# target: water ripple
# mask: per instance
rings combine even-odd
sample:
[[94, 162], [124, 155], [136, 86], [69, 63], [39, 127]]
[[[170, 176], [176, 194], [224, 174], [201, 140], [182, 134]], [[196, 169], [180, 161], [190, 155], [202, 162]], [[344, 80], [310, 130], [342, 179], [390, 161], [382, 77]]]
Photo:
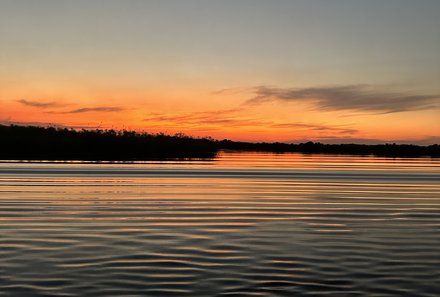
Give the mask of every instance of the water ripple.
[[287, 155], [251, 155], [223, 154], [218, 161], [207, 163], [202, 162], [119, 164], [0, 163], [0, 296], [320, 296], [440, 296], [440, 161], [435, 159], [400, 159]]

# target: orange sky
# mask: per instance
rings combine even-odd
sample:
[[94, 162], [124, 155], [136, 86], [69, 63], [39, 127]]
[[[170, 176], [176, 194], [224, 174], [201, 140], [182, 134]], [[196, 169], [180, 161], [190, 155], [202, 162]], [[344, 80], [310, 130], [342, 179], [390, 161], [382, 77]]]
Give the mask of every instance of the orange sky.
[[[237, 140], [262, 141], [278, 141], [329, 140], [333, 138], [350, 139], [411, 140], [416, 141], [438, 135], [439, 125], [438, 110], [428, 110], [385, 113], [381, 111], [344, 110], [321, 109], [313, 99], [300, 102], [282, 102], [275, 100], [259, 103], [250, 103], [249, 99], [255, 97], [253, 88], [234, 89], [217, 92], [201, 89], [172, 91], [165, 89], [152, 91], [130, 90], [85, 90], [61, 90], [55, 93], [32, 90], [12, 90], [8, 97], [17, 99], [2, 102], [3, 121], [46, 125], [51, 124], [71, 127], [129, 129], [151, 132], [182, 133], [198, 136], [210, 136], [220, 139], [226, 138]], [[72, 98], [88, 98], [82, 101]]]
[[331, 4], [323, 0], [319, 6], [303, 1], [273, 3], [269, 1], [209, 2], [190, 0], [185, 2], [167, 1], [63, 1], [43, 0], [26, 4], [8, 0], [0, 2], [0, 39], [2, 46], [0, 57], [0, 124], [58, 125], [77, 128], [130, 129], [149, 132], [180, 133], [224, 139], [259, 141], [388, 142], [399, 141], [428, 144], [440, 141], [440, 85], [438, 81], [440, 42], [438, 38], [439, 18], [434, 12], [440, 9], [439, 4], [431, 1], [412, 2], [401, 0], [398, 5], [376, 1], [361, 4], [348, 1]]

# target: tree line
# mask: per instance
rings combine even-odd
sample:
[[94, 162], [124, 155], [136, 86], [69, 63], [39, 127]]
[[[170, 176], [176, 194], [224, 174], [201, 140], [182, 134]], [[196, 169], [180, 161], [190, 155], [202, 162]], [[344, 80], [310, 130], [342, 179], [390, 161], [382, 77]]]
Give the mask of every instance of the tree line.
[[78, 130], [65, 128], [7, 125], [0, 125], [0, 160], [58, 160], [121, 161], [163, 159], [214, 158], [220, 150], [247, 151], [257, 151], [281, 153], [288, 152], [331, 154], [370, 155], [394, 157], [417, 157], [421, 156], [440, 157], [440, 146], [436, 144], [427, 146], [422, 146], [407, 144], [384, 144], [376, 145], [354, 144], [324, 144], [317, 142], [310, 142], [295, 144], [277, 142], [273, 143], [263, 143], [241, 142], [229, 140], [215, 140], [209, 137], [203, 138], [190, 137], [183, 134], [169, 135], [161, 133], [155, 134], [123, 130], [122, 131], [97, 129], [91, 130]]

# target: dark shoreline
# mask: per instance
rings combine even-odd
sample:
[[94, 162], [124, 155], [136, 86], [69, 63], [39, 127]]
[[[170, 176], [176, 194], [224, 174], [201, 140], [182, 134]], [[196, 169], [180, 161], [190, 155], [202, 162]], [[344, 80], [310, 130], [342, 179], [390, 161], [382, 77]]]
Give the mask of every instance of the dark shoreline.
[[436, 144], [425, 146], [421, 146], [409, 144], [380, 144], [376, 145], [356, 144], [324, 144], [317, 142], [309, 142], [297, 144], [278, 143], [260, 143], [238, 142], [223, 140], [220, 145], [223, 150], [248, 151], [262, 152], [283, 153], [321, 154], [342, 155], [370, 156], [387, 157], [440, 157], [440, 145]]
[[218, 152], [224, 150], [246, 152], [290, 153], [346, 155], [396, 157], [440, 157], [440, 147], [437, 143], [429, 146], [422, 146], [407, 144], [385, 144], [375, 145], [353, 144], [326, 144], [310, 142], [297, 144], [279, 143], [262, 143], [240, 142], [228, 140], [215, 140], [211, 138], [195, 138], [180, 134], [172, 135], [140, 133], [132, 131], [98, 130], [76, 130], [64, 128], [25, 126], [9, 125], [11, 126], [0, 125], [0, 139], [1, 143], [0, 160], [29, 161], [43, 160], [48, 161], [61, 161], [120, 162], [166, 160], [184, 160], [193, 159], [207, 160], [215, 158]]

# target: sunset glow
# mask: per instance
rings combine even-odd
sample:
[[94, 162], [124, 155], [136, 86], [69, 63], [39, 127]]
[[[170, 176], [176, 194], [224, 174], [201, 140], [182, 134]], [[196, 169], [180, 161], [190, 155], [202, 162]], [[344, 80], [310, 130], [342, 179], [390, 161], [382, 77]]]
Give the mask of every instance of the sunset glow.
[[24, 1], [2, 0], [0, 4], [0, 38], [2, 46], [0, 57], [0, 123], [5, 124], [52, 125], [76, 128], [130, 129], [149, 132], [180, 133], [196, 136], [209, 136], [219, 139], [298, 142], [310, 140], [335, 143], [342, 142], [401, 142], [425, 144], [438, 143], [440, 138], [440, 86], [439, 81], [440, 23], [437, 13], [440, 9], [438, 1], [313, 1], [169, 1], [50, 1]]

